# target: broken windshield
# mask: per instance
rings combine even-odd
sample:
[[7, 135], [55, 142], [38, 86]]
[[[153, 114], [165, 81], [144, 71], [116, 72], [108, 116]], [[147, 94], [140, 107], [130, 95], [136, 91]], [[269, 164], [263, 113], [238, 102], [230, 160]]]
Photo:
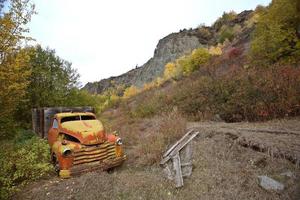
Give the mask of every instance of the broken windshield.
[[80, 115], [76, 116], [71, 116], [65, 117], [61, 119], [61, 123], [68, 122], [68, 121], [72, 121], [87, 120], [95, 120], [95, 117], [90, 115], [85, 115], [81, 116]]

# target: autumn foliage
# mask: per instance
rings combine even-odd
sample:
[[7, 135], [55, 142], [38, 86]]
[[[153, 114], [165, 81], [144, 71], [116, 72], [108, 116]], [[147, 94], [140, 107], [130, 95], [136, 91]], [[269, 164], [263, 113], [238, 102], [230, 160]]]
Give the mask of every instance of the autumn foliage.
[[300, 51], [299, 29], [300, 13], [300, 5], [299, 1], [293, 0], [273, 0], [268, 9], [262, 11], [258, 20], [256, 28], [254, 32], [252, 41], [251, 42], [251, 50], [250, 54], [253, 63], [265, 66], [278, 62], [289, 63], [295, 63], [299, 61]]

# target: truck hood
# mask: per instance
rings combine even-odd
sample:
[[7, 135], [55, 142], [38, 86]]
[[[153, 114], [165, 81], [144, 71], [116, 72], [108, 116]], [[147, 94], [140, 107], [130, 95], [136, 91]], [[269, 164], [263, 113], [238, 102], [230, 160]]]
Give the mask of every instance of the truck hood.
[[87, 145], [98, 144], [104, 142], [106, 138], [103, 126], [101, 122], [97, 120], [81, 120], [79, 121], [70, 121], [62, 123], [61, 126], [64, 132], [71, 135], [75, 137], [83, 144]]

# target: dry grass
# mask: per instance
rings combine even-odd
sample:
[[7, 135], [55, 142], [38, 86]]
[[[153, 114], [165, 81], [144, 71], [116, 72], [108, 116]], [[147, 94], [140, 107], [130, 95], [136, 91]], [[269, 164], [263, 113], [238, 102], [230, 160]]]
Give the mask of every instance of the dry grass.
[[147, 135], [143, 138], [141, 143], [136, 146], [136, 153], [138, 158], [138, 164], [144, 166], [148, 165], [152, 165], [159, 162], [161, 158], [162, 153], [185, 133], [186, 127], [186, 121], [180, 114], [176, 109], [171, 112], [166, 114], [164, 114], [160, 117], [156, 119], [158, 129], [150, 134]]

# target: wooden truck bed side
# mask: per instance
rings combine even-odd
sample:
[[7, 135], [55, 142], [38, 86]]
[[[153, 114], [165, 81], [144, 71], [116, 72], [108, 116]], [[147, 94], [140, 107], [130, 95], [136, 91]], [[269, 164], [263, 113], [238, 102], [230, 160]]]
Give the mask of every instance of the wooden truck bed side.
[[51, 107], [33, 108], [32, 111], [32, 128], [34, 132], [42, 138], [47, 138], [47, 134], [51, 124], [51, 122], [53, 118], [56, 113], [69, 112], [90, 112], [95, 113], [95, 111], [93, 107], [87, 106], [85, 107]]

